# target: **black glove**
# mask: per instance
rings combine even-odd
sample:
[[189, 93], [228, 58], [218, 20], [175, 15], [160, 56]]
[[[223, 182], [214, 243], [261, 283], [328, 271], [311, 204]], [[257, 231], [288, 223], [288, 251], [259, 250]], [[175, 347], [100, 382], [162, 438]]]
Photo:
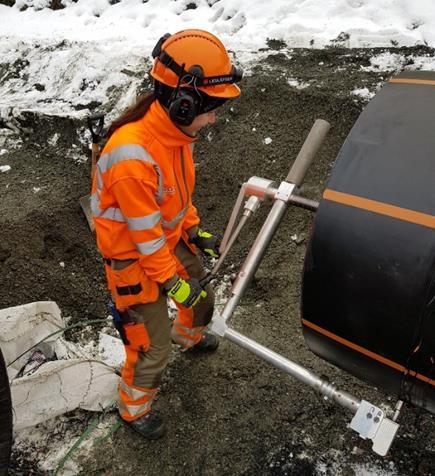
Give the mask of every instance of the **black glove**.
[[206, 297], [207, 295], [206, 291], [201, 287], [198, 280], [193, 278], [185, 280], [179, 276], [176, 281], [167, 291], [167, 295], [173, 299], [178, 303], [188, 308], [195, 306], [200, 300], [202, 298]]
[[219, 250], [220, 242], [218, 237], [208, 232], [198, 228], [195, 236], [189, 239], [190, 242], [194, 244], [206, 255], [215, 258], [219, 258], [220, 254]]

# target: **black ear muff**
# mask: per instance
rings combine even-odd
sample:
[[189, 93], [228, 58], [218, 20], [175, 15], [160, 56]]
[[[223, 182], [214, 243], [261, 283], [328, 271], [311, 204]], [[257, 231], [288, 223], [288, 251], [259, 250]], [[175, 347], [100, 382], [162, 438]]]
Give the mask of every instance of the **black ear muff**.
[[190, 125], [198, 114], [200, 105], [199, 97], [197, 95], [193, 90], [185, 89], [180, 88], [175, 97], [170, 103], [169, 108], [169, 116], [173, 122], [179, 125]]

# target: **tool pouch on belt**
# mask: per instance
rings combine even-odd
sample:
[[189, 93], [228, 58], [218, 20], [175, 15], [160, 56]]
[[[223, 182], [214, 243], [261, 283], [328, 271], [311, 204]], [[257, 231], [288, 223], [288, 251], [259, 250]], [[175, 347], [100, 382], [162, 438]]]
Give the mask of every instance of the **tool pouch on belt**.
[[135, 323], [126, 309], [122, 311], [116, 308], [113, 302], [109, 302], [108, 308], [113, 318], [113, 322], [125, 346], [129, 346], [132, 350], [144, 352], [148, 352], [150, 345], [150, 338], [144, 323]]
[[159, 291], [158, 284], [148, 278], [138, 260], [136, 260], [122, 269], [114, 269], [113, 265], [106, 265], [106, 269], [108, 284], [117, 309], [124, 309], [137, 304], [157, 301]]
[[113, 323], [121, 338], [124, 345], [130, 345], [126, 335], [124, 328], [124, 324], [127, 323], [128, 315], [126, 311], [121, 311], [117, 309], [114, 303], [111, 300], [108, 304], [108, 309], [113, 319]]

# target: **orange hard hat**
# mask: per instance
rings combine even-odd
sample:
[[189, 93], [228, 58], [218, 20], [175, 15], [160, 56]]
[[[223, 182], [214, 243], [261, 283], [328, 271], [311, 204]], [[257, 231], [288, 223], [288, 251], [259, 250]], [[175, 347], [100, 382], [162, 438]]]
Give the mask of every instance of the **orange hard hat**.
[[150, 74], [155, 80], [172, 88], [192, 86], [192, 76], [196, 87], [209, 96], [225, 99], [237, 98], [240, 94], [240, 89], [235, 83], [242, 79], [242, 71], [233, 66], [227, 51], [221, 41], [215, 36], [207, 31], [196, 29], [189, 29], [178, 32], [173, 35], [167, 34], [160, 38], [153, 51], [154, 64]]

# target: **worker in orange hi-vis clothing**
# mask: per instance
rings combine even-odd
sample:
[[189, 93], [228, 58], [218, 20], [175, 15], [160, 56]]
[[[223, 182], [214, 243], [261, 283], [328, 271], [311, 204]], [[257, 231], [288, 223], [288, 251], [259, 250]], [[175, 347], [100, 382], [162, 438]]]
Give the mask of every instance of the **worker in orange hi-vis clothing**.
[[[199, 227], [200, 220], [192, 201], [195, 177], [192, 149], [200, 129], [216, 121], [216, 109], [227, 101], [240, 96], [240, 89], [235, 83], [241, 80], [242, 72], [233, 66], [225, 48], [217, 37], [203, 30], [185, 30], [172, 35], [166, 34], [157, 43], [153, 51], [154, 64], [151, 73], [154, 80], [154, 91], [138, 99], [137, 103], [112, 124], [108, 132], [108, 140], [97, 163], [92, 190], [91, 205], [99, 249], [103, 256], [109, 289], [113, 299], [112, 314], [125, 346], [126, 358], [119, 390], [119, 409], [122, 419], [145, 438], [154, 439], [165, 434], [165, 424], [158, 412], [152, 409], [152, 403], [167, 363], [172, 340], [187, 351], [214, 351], [218, 346], [218, 337], [204, 330], [213, 315], [214, 297], [210, 284], [203, 289], [198, 282], [206, 274], [197, 255], [197, 249], [213, 257], [219, 257], [217, 238]], [[167, 297], [171, 297], [179, 310], [171, 328], [167, 306]]]

